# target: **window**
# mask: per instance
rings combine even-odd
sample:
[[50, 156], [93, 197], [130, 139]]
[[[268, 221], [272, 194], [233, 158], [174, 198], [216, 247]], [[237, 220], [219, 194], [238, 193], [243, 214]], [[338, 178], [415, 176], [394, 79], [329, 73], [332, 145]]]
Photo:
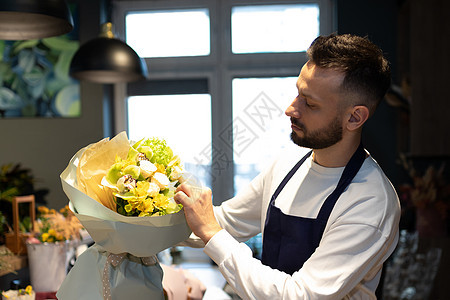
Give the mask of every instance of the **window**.
[[[203, 168], [195, 171], [213, 191], [214, 203], [218, 204], [231, 197], [248, 183], [264, 166], [271, 157], [289, 142], [290, 125], [284, 111], [296, 95], [295, 82], [301, 67], [306, 61], [305, 51], [316, 36], [333, 32], [333, 0], [303, 1], [286, 0], [281, 3], [273, 0], [250, 1], [234, 0], [227, 1], [209, 0], [127, 1], [115, 0], [113, 15], [118, 37], [127, 41], [146, 61], [150, 77], [145, 83], [133, 83], [115, 86], [115, 131], [127, 130], [131, 136], [148, 135], [163, 135], [180, 150], [182, 158]], [[165, 112], [173, 112], [174, 120], [161, 127], [161, 118], [147, 122], [152, 126], [133, 124], [134, 119], [145, 120], [156, 106]], [[144, 126], [148, 131], [138, 133]], [[200, 89], [195, 88], [200, 82]], [[248, 136], [241, 136], [244, 131]]]
[[189, 9], [185, 10], [169, 10], [159, 11], [131, 12], [126, 15], [126, 43], [131, 47], [142, 57], [150, 57], [148, 58], [163, 57], [209, 55], [210, 51], [210, 40], [209, 11], [206, 9]]
[[308, 47], [313, 39], [319, 35], [319, 8], [318, 4], [290, 4], [288, 5], [270, 5], [248, 6], [237, 6], [232, 8], [231, 20], [232, 32], [232, 53], [238, 53], [286, 52], [296, 52], [305, 51]]

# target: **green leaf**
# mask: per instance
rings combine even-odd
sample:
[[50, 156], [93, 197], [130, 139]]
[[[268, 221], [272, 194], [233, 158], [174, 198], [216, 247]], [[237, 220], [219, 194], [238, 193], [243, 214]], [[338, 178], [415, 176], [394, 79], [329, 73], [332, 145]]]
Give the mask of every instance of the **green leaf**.
[[131, 175], [134, 179], [138, 179], [140, 174], [140, 168], [137, 166], [133, 165], [129, 165], [124, 168], [123, 173], [126, 175]]
[[31, 72], [32, 68], [35, 66], [36, 62], [36, 58], [35, 54], [31, 51], [27, 50], [23, 50], [25, 51], [21, 51], [18, 55], [18, 64], [19, 68], [23, 71], [23, 73]]
[[15, 93], [10, 89], [5, 87], [0, 87], [0, 109], [6, 110], [11, 109], [18, 109], [22, 107], [23, 106], [23, 102], [21, 98]]
[[71, 62], [76, 50], [67, 50], [69, 51], [64, 51], [60, 53], [58, 60], [54, 67], [55, 76], [65, 81], [70, 81], [71, 79], [69, 76], [69, 71]]
[[5, 42], [4, 40], [0, 40], [0, 61], [1, 63], [4, 59], [4, 54], [6, 46]]
[[3, 86], [3, 82], [10, 82], [11, 80], [14, 76], [15, 75], [11, 68], [11, 66], [10, 64], [6, 62], [0, 61], [0, 80], [1, 82], [0, 86]]
[[24, 73], [22, 77], [24, 80], [26, 84], [34, 86], [38, 85], [43, 79], [45, 75], [45, 72], [41, 69], [39, 67], [33, 66], [33, 68], [28, 72]]
[[55, 98], [55, 105], [56, 109], [60, 115], [65, 116], [76, 117], [80, 115], [81, 111], [81, 106], [79, 86], [78, 84], [72, 84], [65, 87], [60, 91], [57, 94]]
[[45, 93], [51, 98], [55, 97], [55, 95], [65, 87], [68, 85], [67, 81], [55, 77], [49, 76], [46, 81], [45, 89]]
[[26, 40], [22, 41], [18, 41], [18, 42], [14, 44], [14, 47], [13, 54], [17, 55], [20, 51], [26, 48], [32, 48], [37, 45], [38, 45], [39, 41], [40, 40]]
[[120, 177], [123, 176], [122, 169], [123, 163], [119, 162], [120, 163], [116, 163], [113, 165], [111, 167], [108, 171], [106, 177], [107, 181], [115, 185]]
[[42, 43], [49, 48], [53, 50], [63, 51], [76, 52], [76, 51], [79, 47], [79, 42], [74, 40], [70, 40], [68, 37], [64, 36], [56, 36], [58, 37], [53, 37], [42, 39]]
[[0, 199], [3, 199], [11, 202], [16, 195], [17, 197], [20, 193], [17, 187], [12, 187], [0, 192]]

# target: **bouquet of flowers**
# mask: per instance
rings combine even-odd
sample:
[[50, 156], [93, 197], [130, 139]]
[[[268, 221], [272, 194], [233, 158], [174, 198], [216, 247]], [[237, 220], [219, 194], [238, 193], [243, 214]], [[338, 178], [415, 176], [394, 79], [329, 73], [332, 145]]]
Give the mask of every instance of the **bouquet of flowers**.
[[181, 178], [183, 172], [179, 156], [174, 156], [172, 151], [165, 141], [157, 138], [150, 139], [144, 138], [130, 147], [127, 158], [116, 157], [116, 160], [100, 183], [105, 187], [110, 188], [115, 198], [116, 211], [120, 214], [127, 216], [156, 216], [169, 214], [178, 212], [182, 206], [175, 203], [173, 199], [175, 189]]
[[[111, 139], [107, 138], [83, 148], [77, 152], [61, 175], [63, 189], [70, 200], [69, 206], [96, 243], [79, 257], [57, 293], [58, 299], [120, 299], [140, 297], [145, 294], [148, 299], [164, 299], [162, 284], [162, 270], [156, 259], [157, 253], [187, 239], [191, 233], [185, 219], [183, 210], [173, 199], [175, 189], [183, 180], [195, 185], [194, 178], [184, 171], [179, 157], [171, 149], [164, 140], [153, 138], [145, 138], [135, 143], [129, 141], [127, 135], [123, 132]], [[93, 272], [94, 267], [99, 272]]]

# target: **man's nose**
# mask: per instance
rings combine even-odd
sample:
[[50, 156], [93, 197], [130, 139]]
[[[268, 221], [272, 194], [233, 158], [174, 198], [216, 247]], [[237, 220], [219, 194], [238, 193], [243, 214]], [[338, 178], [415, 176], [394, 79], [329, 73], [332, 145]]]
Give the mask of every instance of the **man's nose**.
[[300, 113], [298, 109], [298, 97], [296, 97], [293, 102], [289, 105], [285, 111], [285, 114], [289, 117], [298, 118], [300, 117]]

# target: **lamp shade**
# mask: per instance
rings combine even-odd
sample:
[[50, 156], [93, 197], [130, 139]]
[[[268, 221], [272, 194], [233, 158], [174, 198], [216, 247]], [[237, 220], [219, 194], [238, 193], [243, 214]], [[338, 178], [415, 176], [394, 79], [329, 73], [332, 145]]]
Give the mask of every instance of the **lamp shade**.
[[145, 79], [147, 75], [147, 69], [145, 64], [133, 49], [121, 40], [115, 38], [103, 37], [99, 37], [89, 41], [80, 47], [73, 57], [70, 68], [70, 75], [75, 78], [100, 83], [107, 83], [130, 82]]
[[0, 40], [20, 40], [37, 39], [61, 35], [70, 32], [73, 28], [73, 20], [67, 4], [64, 0], [0, 0]]

